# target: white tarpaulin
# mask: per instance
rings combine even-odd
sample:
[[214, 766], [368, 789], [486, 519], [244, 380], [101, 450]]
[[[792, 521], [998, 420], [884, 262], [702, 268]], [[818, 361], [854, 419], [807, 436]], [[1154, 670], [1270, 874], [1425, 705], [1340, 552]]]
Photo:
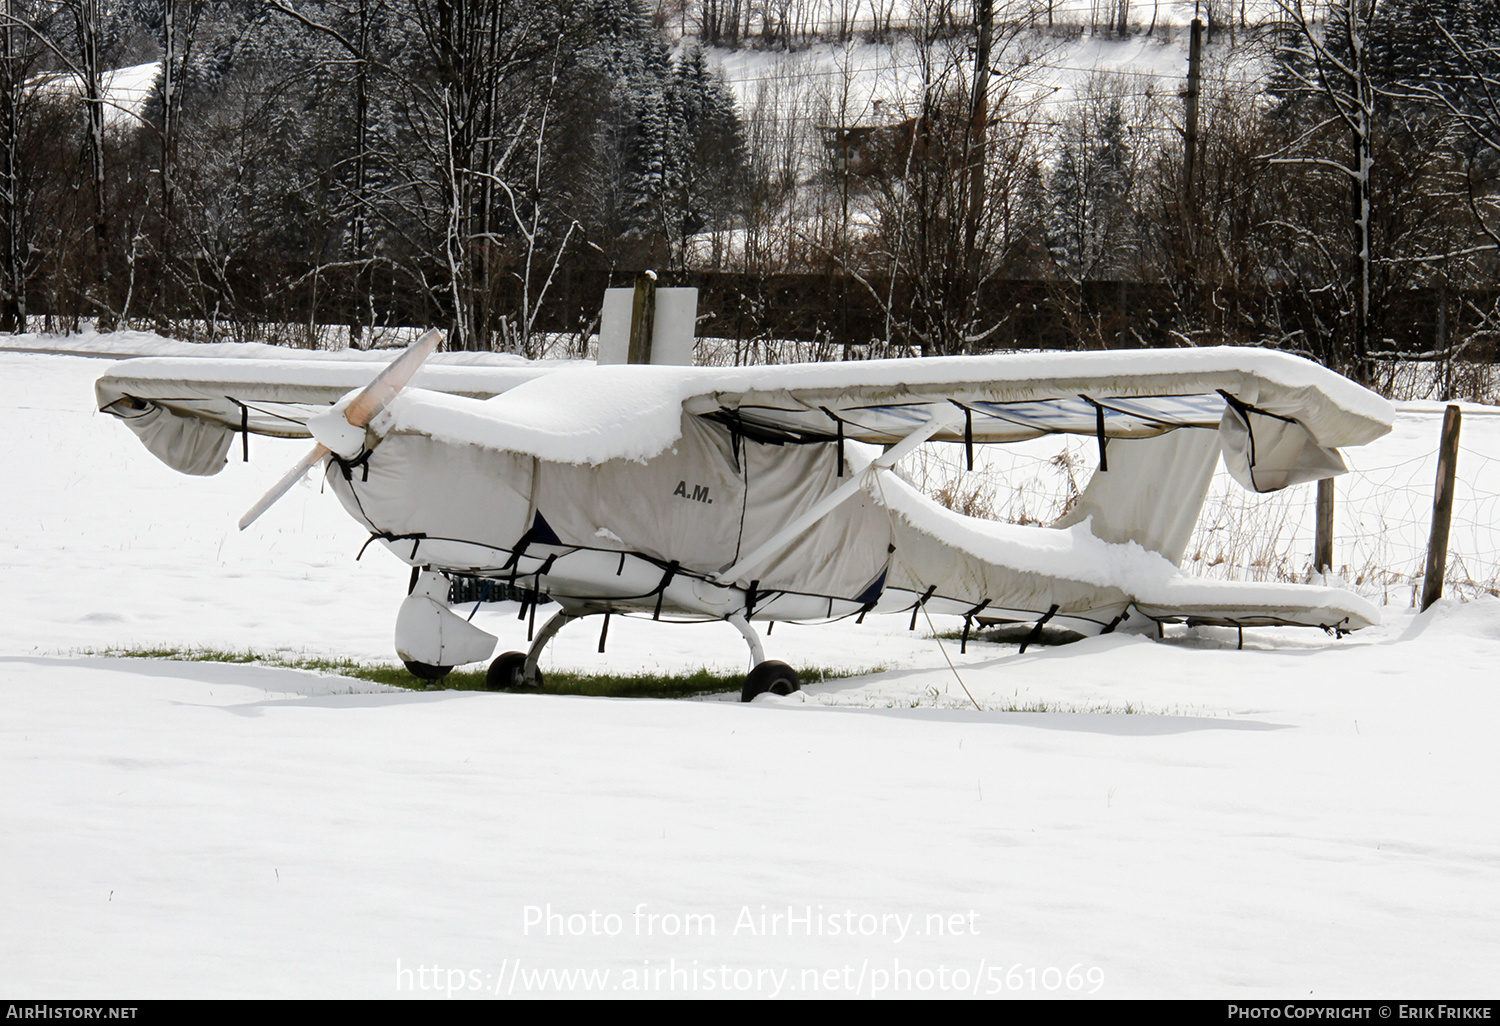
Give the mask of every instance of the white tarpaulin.
[[1348, 471], [1345, 462], [1336, 449], [1319, 444], [1302, 424], [1285, 418], [1272, 416], [1233, 404], [1227, 404], [1221, 421], [1220, 434], [1226, 468], [1244, 488], [1258, 492], [1271, 492], [1296, 484], [1337, 476]]
[[[401, 556], [477, 572], [494, 572], [505, 566], [529, 530], [531, 551], [590, 550], [638, 554], [661, 565], [678, 564], [682, 573], [707, 577], [722, 571], [843, 482], [828, 447], [787, 447], [734, 439], [726, 427], [686, 416], [679, 445], [644, 464], [616, 459], [593, 467], [561, 463], [471, 446], [448, 446], [415, 433], [389, 435], [365, 463], [331, 463], [328, 477], [345, 508]], [[886, 567], [890, 536], [886, 513], [866, 495], [849, 501], [838, 516], [818, 521], [754, 574], [759, 592], [784, 591], [854, 601], [868, 590]]]
[[[1286, 354], [1245, 349], [1034, 354], [746, 368], [602, 367], [429, 368], [368, 424], [376, 448], [349, 461], [331, 459], [328, 476], [349, 511], [408, 562], [487, 576], [530, 576], [532, 587], [599, 608], [678, 608], [699, 614], [798, 618], [856, 611], [880, 599], [1003, 619], [1053, 616], [1106, 629], [1132, 606], [1155, 616], [1241, 624], [1275, 622], [1357, 628], [1376, 618], [1369, 606], [1338, 590], [1189, 581], [1176, 571], [1220, 450], [1241, 483], [1262, 491], [1343, 471], [1337, 446], [1361, 444], [1390, 430], [1390, 403], [1325, 369]], [[371, 364], [294, 366], [291, 361], [193, 361], [134, 361], [113, 369], [97, 386], [101, 408], [136, 422], [143, 443], [172, 465], [196, 473], [213, 472], [236, 428], [255, 433], [306, 435], [306, 419], [373, 375]], [[883, 470], [852, 467], [853, 444], [925, 437], [969, 446], [1051, 433], [1095, 435], [1104, 458], [1073, 511], [1052, 530], [973, 520], [940, 508]], [[859, 471], [850, 498], [807, 525], [798, 520]]]
[[1295, 624], [1352, 630], [1379, 623], [1379, 613], [1369, 602], [1341, 589], [1301, 585], [1214, 581], [1188, 578], [1167, 558], [1133, 543], [1115, 544], [1100, 539], [1085, 522], [1063, 529], [1045, 530], [966, 517], [943, 508], [887, 472], [875, 487], [892, 516], [896, 548], [888, 586], [920, 595], [933, 588], [932, 610], [965, 614], [986, 603], [976, 615], [996, 619], [1030, 620], [1050, 612], [1059, 622], [1075, 628], [1106, 627], [1132, 605], [1150, 618], [1236, 625]]
[[1071, 511], [1051, 526], [1065, 528], [1088, 521], [1093, 535], [1110, 542], [1132, 542], [1164, 555], [1174, 563], [1180, 561], [1194, 528], [1214, 472], [1220, 448], [1219, 432], [1201, 429], [1184, 429], [1146, 439], [1110, 439], [1107, 445], [1107, 470], [1094, 473]]

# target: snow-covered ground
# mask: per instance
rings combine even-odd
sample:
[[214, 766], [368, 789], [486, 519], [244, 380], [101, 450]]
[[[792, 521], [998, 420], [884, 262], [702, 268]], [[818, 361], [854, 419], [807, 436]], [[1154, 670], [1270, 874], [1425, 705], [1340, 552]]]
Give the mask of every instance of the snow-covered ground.
[[[1175, 629], [1164, 643], [1125, 633], [1053, 649], [936, 640], [901, 617], [833, 626], [778, 625], [766, 650], [796, 665], [884, 671], [807, 685], [802, 696], [749, 704], [397, 691], [342, 678], [265, 667], [91, 657], [101, 647], [203, 646], [386, 659], [407, 570], [376, 546], [355, 562], [364, 535], [310, 480], [242, 535], [233, 522], [307, 446], [255, 438], [251, 461], [204, 480], [174, 475], [91, 402], [102, 359], [0, 351], [0, 511], [0, 780], [0, 990], [17, 997], [689, 995], [1488, 997], [1500, 951], [1500, 763], [1490, 732], [1499, 715], [1500, 601], [1444, 602], [1426, 615], [1388, 606], [1385, 625], [1336, 642], [1315, 632], [1250, 631], [1240, 652], [1230, 631]], [[615, 620], [604, 657], [588, 624], [563, 632], [549, 651], [550, 666], [674, 669], [742, 666], [744, 647], [731, 628]], [[1407, 410], [1433, 430], [1396, 432], [1361, 458], [1397, 465], [1436, 436], [1437, 413]], [[525, 627], [493, 609], [479, 620], [517, 648]]]

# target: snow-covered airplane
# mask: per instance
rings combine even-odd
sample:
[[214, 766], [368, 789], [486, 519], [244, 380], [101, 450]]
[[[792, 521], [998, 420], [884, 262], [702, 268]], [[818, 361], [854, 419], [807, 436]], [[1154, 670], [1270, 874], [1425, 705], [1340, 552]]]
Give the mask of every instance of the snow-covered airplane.
[[[810, 620], [895, 610], [956, 613], [969, 623], [1049, 624], [1087, 635], [1110, 631], [1128, 619], [1238, 626], [1305, 625], [1345, 632], [1378, 622], [1375, 607], [1343, 589], [1310, 585], [1206, 581], [1178, 569], [1219, 457], [1244, 487], [1266, 492], [1344, 472], [1339, 448], [1367, 443], [1389, 431], [1393, 412], [1386, 400], [1322, 367], [1288, 354], [1245, 348], [1047, 353], [729, 368], [542, 364], [508, 367], [435, 362], [417, 371], [441, 339], [432, 331], [377, 375], [371, 362], [279, 359], [135, 359], [114, 366], [96, 384], [99, 409], [121, 418], [161, 460], [185, 474], [214, 474], [223, 467], [235, 436], [255, 434], [313, 438], [318, 444], [244, 520], [241, 528], [319, 462], [345, 510], [414, 572], [396, 623], [396, 651], [416, 676], [437, 680], [456, 665], [489, 659], [498, 641], [449, 608], [449, 574], [507, 581], [556, 600], [559, 610], [531, 638], [529, 651], [502, 653], [488, 668], [491, 687], [537, 684], [539, 653], [563, 625], [585, 615], [633, 612], [676, 619], [723, 620], [740, 630], [753, 655], [743, 697], [798, 688], [795, 670], [766, 658], [752, 621]], [[1069, 513], [1049, 528], [977, 520], [940, 507], [901, 478], [895, 464], [926, 441], [973, 446], [1024, 440], [1055, 432], [1096, 437], [1100, 464]]]

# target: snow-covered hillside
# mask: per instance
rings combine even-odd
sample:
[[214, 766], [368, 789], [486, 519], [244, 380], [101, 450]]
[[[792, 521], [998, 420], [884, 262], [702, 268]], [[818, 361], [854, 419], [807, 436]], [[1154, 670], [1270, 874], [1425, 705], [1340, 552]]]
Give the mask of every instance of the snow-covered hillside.
[[[733, 91], [743, 114], [797, 113], [787, 109], [795, 101], [807, 104], [814, 114], [853, 125], [898, 120], [920, 109], [923, 76], [921, 56], [910, 41], [887, 44], [856, 42], [846, 46], [826, 42], [791, 52], [740, 49], [709, 51], [710, 58]], [[1031, 34], [1016, 39], [1001, 52], [1007, 65], [1003, 104], [1020, 109], [1035, 101], [1049, 108], [1076, 100], [1091, 80], [1103, 75], [1129, 95], [1155, 94], [1175, 98], [1187, 74], [1187, 37], [1183, 31], [1168, 29], [1151, 36], [1120, 38], [1086, 35], [1073, 38]], [[1252, 76], [1259, 64], [1246, 64], [1239, 73]], [[1229, 55], [1227, 47], [1209, 57]]]
[[[391, 691], [357, 681], [265, 667], [89, 657], [101, 646], [217, 646], [385, 659], [407, 569], [375, 546], [355, 562], [364, 534], [310, 480], [242, 535], [233, 522], [306, 447], [255, 438], [251, 461], [204, 480], [172, 474], [91, 401], [103, 359], [0, 351], [3, 596], [0, 600], [0, 866], [0, 989], [19, 998], [233, 996], [519, 996], [537, 994], [1221, 997], [1486, 997], [1500, 950], [1500, 779], [1490, 726], [1499, 715], [1500, 600], [1387, 610], [1385, 625], [1338, 641], [1316, 632], [1250, 631], [1240, 652], [1231, 632], [1175, 629], [1164, 643], [1124, 633], [1054, 649], [937, 640], [898, 617], [828, 627], [777, 625], [766, 654], [792, 663], [884, 671], [807, 685], [803, 695], [751, 704]], [[564, 632], [548, 653], [554, 667], [737, 667], [744, 647], [724, 625], [673, 626], [626, 619], [612, 625], [605, 657], [587, 627]], [[479, 620], [514, 647], [525, 637], [512, 612], [485, 610]], [[1409, 432], [1368, 447], [1371, 459], [1402, 461]]]
[[[788, 51], [752, 48], [710, 49], [707, 54], [733, 92], [743, 116], [751, 118], [810, 118], [821, 124], [859, 125], [892, 123], [919, 112], [924, 81], [939, 89], [972, 74], [972, 40], [962, 36], [931, 45], [925, 52], [908, 35], [883, 44], [860, 40], [814, 43]], [[1169, 12], [1149, 34], [1141, 28], [1127, 36], [1093, 31], [1076, 22], [1050, 31], [1044, 25], [1000, 30], [994, 45], [991, 101], [995, 118], [1065, 119], [1071, 107], [1094, 93], [1126, 97], [1128, 109], [1151, 96], [1176, 114], [1187, 75], [1191, 5], [1172, 5], [1182, 17], [1168, 22]], [[1258, 83], [1271, 48], [1253, 27], [1210, 36], [1204, 49], [1203, 88], [1211, 95], [1227, 86]]]
[[[143, 113], [162, 71], [160, 61], [110, 70], [103, 74], [101, 84], [105, 107], [104, 118], [107, 128], [122, 129], [138, 127], [143, 122]], [[55, 96], [78, 97], [84, 94], [83, 80], [78, 76], [70, 74], [56, 74], [41, 77], [33, 83], [41, 94]]]

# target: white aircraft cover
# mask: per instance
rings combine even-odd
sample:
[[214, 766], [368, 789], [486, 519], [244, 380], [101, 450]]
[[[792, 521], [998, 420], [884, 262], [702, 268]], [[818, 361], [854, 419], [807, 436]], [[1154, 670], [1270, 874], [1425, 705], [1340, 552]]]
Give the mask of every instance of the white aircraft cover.
[[[156, 457], [180, 472], [203, 476], [219, 472], [236, 432], [291, 438], [309, 437], [306, 419], [371, 381], [390, 361], [354, 360], [187, 358], [136, 358], [112, 366], [95, 384], [98, 408], [121, 418]], [[500, 366], [455, 361], [466, 354], [441, 354], [430, 359], [413, 379], [413, 385], [471, 399], [487, 399], [563, 365], [559, 364]]]
[[[361, 517], [384, 536], [443, 532], [422, 545], [453, 544], [456, 552], [495, 552], [454, 564], [492, 572], [539, 514], [562, 545], [635, 552], [711, 578], [836, 488], [853, 469], [836, 441], [894, 443], [940, 414], [954, 420], [936, 439], [975, 444], [1066, 432], [1097, 436], [1104, 459], [1073, 512], [1052, 531], [972, 521], [905, 492], [884, 472], [876, 503], [852, 499], [752, 572], [762, 592], [777, 588], [847, 601], [864, 598], [885, 570], [885, 588], [938, 596], [948, 603], [1043, 613], [1053, 607], [1101, 622], [1129, 603], [1164, 614], [1173, 609], [1209, 622], [1295, 622], [1359, 627], [1376, 618], [1366, 603], [1333, 589], [1194, 582], [1176, 572], [1219, 452], [1242, 483], [1262, 491], [1343, 471], [1337, 446], [1361, 444], [1388, 432], [1394, 411], [1386, 400], [1308, 361], [1269, 350], [1222, 349], [1056, 353], [739, 368], [563, 365], [559, 368], [437, 368], [395, 398], [369, 427], [386, 440], [340, 498], [368, 503]], [[289, 361], [137, 360], [113, 369], [97, 386], [102, 407], [127, 419], [154, 453], [190, 472], [214, 472], [239, 418], [251, 432], [305, 434], [306, 413], [367, 382], [372, 366], [297, 368]], [[471, 475], [440, 474], [445, 460], [472, 463]], [[488, 473], [489, 453], [506, 464]]]
[[[1106, 437], [1147, 437], [1186, 426], [1219, 428], [1227, 405], [1222, 392], [1258, 414], [1297, 421], [1318, 447], [1365, 444], [1389, 431], [1394, 411], [1385, 399], [1306, 359], [1268, 350], [1220, 347], [1188, 350], [1043, 353], [731, 368], [573, 365], [520, 386], [498, 401], [473, 404], [409, 390], [388, 408], [386, 426], [565, 462], [596, 463], [615, 458], [646, 460], [672, 446], [680, 433], [680, 412], [732, 418], [748, 429], [791, 440], [822, 440], [838, 436], [885, 444], [898, 441], [938, 410], [956, 402], [970, 411], [969, 434], [974, 442], [1013, 441], [1049, 433], [1096, 434], [1101, 413]], [[938, 440], [963, 441], [964, 427], [939, 433]]]
[[[888, 444], [898, 441], [937, 411], [958, 403], [967, 412], [967, 424], [938, 434], [938, 440], [985, 442], [1011, 441], [1059, 432], [1126, 438], [1148, 437], [1182, 427], [1218, 428], [1231, 408], [1255, 420], [1295, 421], [1306, 433], [1305, 444], [1325, 449], [1366, 443], [1388, 431], [1394, 414], [1385, 399], [1307, 360], [1268, 350], [1223, 347], [1187, 350], [1041, 353], [731, 368], [691, 368], [544, 363], [521, 367], [428, 366], [387, 410], [377, 428], [416, 431], [444, 441], [461, 442], [563, 462], [596, 464], [617, 458], [645, 460], [670, 448], [681, 434], [681, 412], [725, 419], [776, 440], [823, 440], [837, 437]], [[305, 438], [307, 415], [368, 381], [376, 370], [366, 361], [136, 359], [112, 367], [96, 386], [100, 409], [124, 412], [119, 404], [150, 403], [201, 421], [212, 434], [248, 425], [250, 432]]]
[[1296, 624], [1353, 630], [1379, 623], [1379, 611], [1366, 600], [1342, 589], [1295, 584], [1214, 581], [1187, 576], [1169, 559], [1134, 543], [1107, 543], [1081, 522], [1065, 529], [1045, 530], [966, 517], [943, 508], [889, 472], [883, 472], [870, 487], [890, 513], [895, 551], [886, 587], [922, 595], [930, 588], [934, 596], [958, 602], [931, 608], [958, 613], [987, 602], [982, 614], [1004, 619], [1003, 611], [1022, 614], [1017, 619], [1033, 618], [1056, 607], [1056, 616], [1104, 625], [1132, 604], [1150, 618], [1233, 625]]
[[[413, 554], [455, 569], [492, 574], [509, 565], [519, 539], [534, 525], [545, 525], [544, 550], [579, 549], [640, 554], [662, 566], [677, 563], [684, 573], [707, 578], [728, 567], [845, 481], [853, 469], [846, 460], [842, 479], [830, 446], [786, 446], [733, 439], [728, 427], [683, 414], [683, 435], [676, 447], [643, 464], [619, 458], [594, 466], [545, 460], [468, 445], [443, 444], [418, 433], [392, 432], [364, 465], [345, 471], [337, 462], [328, 469], [329, 482], [347, 510], [406, 559]], [[888, 562], [890, 533], [885, 511], [869, 496], [857, 495], [834, 516], [820, 520], [739, 584], [757, 581], [761, 592], [783, 591], [853, 601], [875, 584]], [[408, 538], [422, 535], [417, 549]]]

